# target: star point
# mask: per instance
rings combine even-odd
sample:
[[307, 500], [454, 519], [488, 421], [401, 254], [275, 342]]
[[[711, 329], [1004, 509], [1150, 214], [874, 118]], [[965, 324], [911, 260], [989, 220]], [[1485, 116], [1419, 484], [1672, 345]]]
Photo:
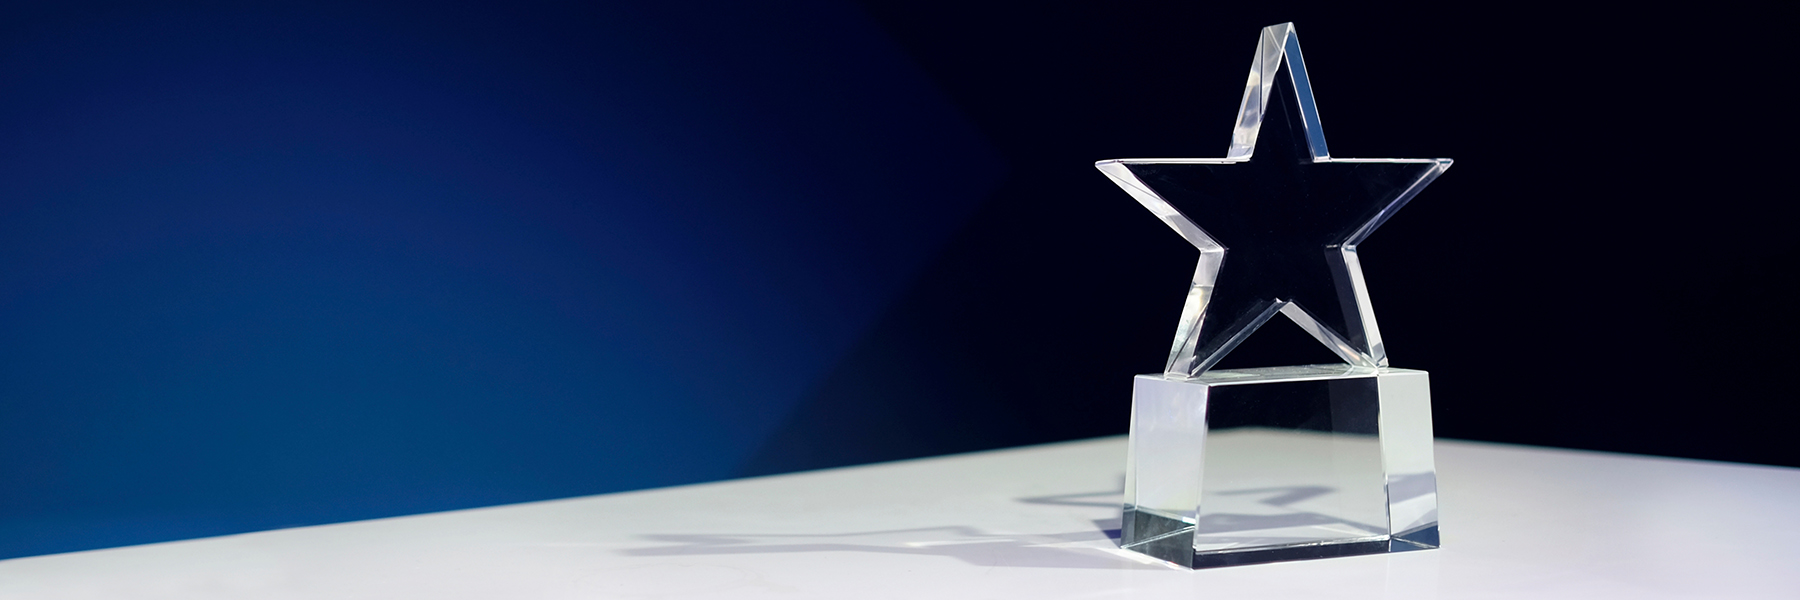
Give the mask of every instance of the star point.
[[1196, 376], [1205, 372], [1276, 314], [1288, 317], [1350, 365], [1386, 367], [1386, 354], [1362, 276], [1355, 247], [1451, 164], [1450, 159], [1333, 159], [1329, 154], [1292, 23], [1263, 28], [1226, 157], [1191, 159], [1121, 159], [1098, 161], [1097, 168], [1201, 252], [1164, 372], [1176, 376]]

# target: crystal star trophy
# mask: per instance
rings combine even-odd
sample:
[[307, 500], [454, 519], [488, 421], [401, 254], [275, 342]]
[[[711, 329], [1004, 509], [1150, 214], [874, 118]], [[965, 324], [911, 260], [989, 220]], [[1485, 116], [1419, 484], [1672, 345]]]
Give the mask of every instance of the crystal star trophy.
[[[1120, 544], [1124, 548], [1192, 569], [1426, 549], [1439, 546], [1432, 425], [1427, 373], [1389, 367], [1356, 252], [1358, 244], [1452, 164], [1449, 159], [1347, 159], [1330, 157], [1293, 24], [1267, 26], [1261, 34], [1225, 158], [1100, 160], [1097, 168], [1200, 251], [1164, 373], [1135, 377]], [[1341, 364], [1212, 370], [1221, 359], [1276, 315], [1288, 318], [1342, 360]]]

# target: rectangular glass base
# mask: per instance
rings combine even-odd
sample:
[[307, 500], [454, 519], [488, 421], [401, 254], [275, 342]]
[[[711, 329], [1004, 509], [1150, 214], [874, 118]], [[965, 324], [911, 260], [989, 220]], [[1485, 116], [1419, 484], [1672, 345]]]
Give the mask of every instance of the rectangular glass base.
[[1432, 454], [1428, 380], [1425, 371], [1318, 364], [1314, 366], [1214, 371], [1192, 379], [1146, 374], [1136, 379], [1121, 540], [1122, 547], [1192, 569], [1434, 548], [1438, 546], [1435, 473]]

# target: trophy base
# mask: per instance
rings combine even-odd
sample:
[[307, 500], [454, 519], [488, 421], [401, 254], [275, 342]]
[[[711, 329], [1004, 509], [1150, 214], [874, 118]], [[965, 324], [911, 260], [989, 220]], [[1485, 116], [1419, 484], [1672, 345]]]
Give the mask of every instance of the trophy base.
[[1192, 379], [1143, 374], [1136, 379], [1121, 540], [1121, 547], [1189, 568], [1206, 568], [1428, 549], [1438, 547], [1435, 475], [1427, 373], [1420, 371], [1338, 365], [1214, 371]]
[[[1330, 558], [1433, 549], [1439, 547], [1437, 525], [1432, 525], [1391, 536], [1371, 536], [1364, 538], [1336, 539], [1312, 542], [1299, 542], [1283, 545], [1267, 545], [1206, 551], [1197, 550], [1191, 546], [1192, 536], [1170, 535], [1125, 547], [1130, 550], [1192, 569], [1199, 569]], [[1161, 527], [1175, 530], [1186, 529], [1186, 525], [1168, 517], [1147, 512], [1138, 512], [1128, 508], [1125, 520], [1141, 522], [1163, 520]]]

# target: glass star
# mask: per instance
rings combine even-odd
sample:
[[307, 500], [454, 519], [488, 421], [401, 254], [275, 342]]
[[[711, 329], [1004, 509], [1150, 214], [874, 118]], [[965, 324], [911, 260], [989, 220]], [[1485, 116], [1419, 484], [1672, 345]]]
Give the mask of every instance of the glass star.
[[1388, 362], [1356, 254], [1356, 246], [1448, 167], [1451, 159], [1342, 159], [1329, 156], [1293, 24], [1287, 23], [1263, 29], [1226, 157], [1210, 159], [1119, 159], [1096, 162], [1099, 169], [1201, 252], [1165, 371], [1169, 375], [1194, 377], [1206, 371], [1277, 313], [1285, 315], [1351, 365], [1385, 367]]

